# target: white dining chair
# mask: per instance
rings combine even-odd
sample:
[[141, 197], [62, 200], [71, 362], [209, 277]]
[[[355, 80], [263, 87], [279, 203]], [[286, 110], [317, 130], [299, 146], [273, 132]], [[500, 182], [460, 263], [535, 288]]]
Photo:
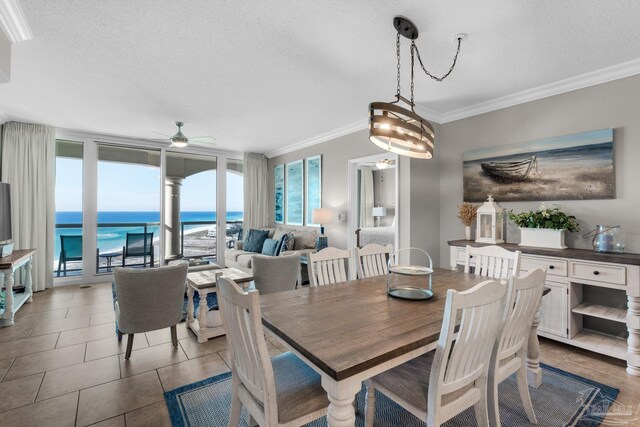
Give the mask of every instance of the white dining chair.
[[283, 353], [270, 359], [262, 327], [259, 294], [257, 290], [245, 292], [231, 279], [219, 276], [217, 283], [219, 302], [231, 355], [232, 387], [232, 399], [229, 426], [235, 427], [239, 425], [242, 406], [246, 408], [251, 417], [261, 426], [300, 426], [326, 415], [329, 403], [326, 392], [321, 385], [321, 376], [291, 352]]
[[320, 251], [309, 254], [308, 271], [309, 280], [311, 286], [319, 286], [344, 282], [348, 282], [350, 279], [349, 261], [352, 253], [348, 250], [344, 250], [332, 247], [328, 247]]
[[[429, 427], [439, 426], [454, 416], [474, 406], [477, 424], [482, 427], [489, 426], [487, 399], [487, 377], [492, 351], [501, 322], [506, 287], [498, 282], [491, 280], [483, 282], [464, 292], [448, 290], [442, 326], [436, 350], [428, 353], [378, 375], [367, 381], [367, 396], [365, 426], [372, 427], [375, 410], [375, 390], [378, 390], [419, 418], [426, 421]], [[457, 318], [461, 319], [457, 335], [455, 331]]]
[[360, 279], [378, 276], [386, 275], [388, 271], [388, 260], [393, 248], [391, 244], [384, 246], [376, 244], [369, 244], [361, 248], [355, 247], [355, 255], [357, 266], [357, 270], [358, 278]]
[[528, 388], [526, 364], [528, 341], [534, 316], [539, 306], [543, 294], [546, 272], [542, 269], [536, 269], [521, 277], [513, 277], [509, 279], [504, 313], [502, 322], [503, 328], [496, 341], [493, 352], [489, 370], [488, 383], [488, 404], [490, 417], [493, 426], [501, 427], [499, 408], [498, 393], [498, 385], [510, 376], [515, 373], [518, 389], [525, 411], [530, 422], [536, 425], [537, 421], [533, 408]]
[[518, 276], [520, 267], [521, 251], [510, 251], [499, 246], [473, 247], [467, 244], [464, 271], [466, 273], [470, 273], [472, 259], [474, 263], [474, 274], [495, 279], [507, 279], [512, 276]]

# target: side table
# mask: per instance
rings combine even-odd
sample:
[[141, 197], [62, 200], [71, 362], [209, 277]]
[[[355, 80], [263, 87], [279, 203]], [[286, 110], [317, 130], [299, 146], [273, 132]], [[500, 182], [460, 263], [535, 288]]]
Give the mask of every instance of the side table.
[[[251, 274], [235, 268], [218, 269], [192, 272], [187, 274], [187, 294], [188, 298], [187, 313], [187, 325], [196, 335], [199, 343], [204, 343], [209, 339], [215, 337], [220, 336], [225, 334], [221, 317], [219, 310], [209, 311], [207, 303], [207, 295], [217, 291], [216, 283], [218, 277], [223, 276], [230, 278], [239, 284], [247, 284], [254, 280]], [[194, 318], [194, 304], [193, 297], [195, 290], [200, 294], [199, 306], [197, 318]]]
[[[23, 304], [32, 302], [32, 277], [31, 273], [32, 265], [32, 257], [36, 250], [34, 249], [26, 249], [22, 250], [15, 250], [11, 255], [0, 258], [0, 290], [4, 285], [5, 289], [5, 305], [4, 309], [0, 309], [0, 326], [10, 326], [14, 325], [14, 315]], [[24, 268], [25, 275], [24, 280], [25, 292], [14, 295], [13, 289], [16, 272]]]

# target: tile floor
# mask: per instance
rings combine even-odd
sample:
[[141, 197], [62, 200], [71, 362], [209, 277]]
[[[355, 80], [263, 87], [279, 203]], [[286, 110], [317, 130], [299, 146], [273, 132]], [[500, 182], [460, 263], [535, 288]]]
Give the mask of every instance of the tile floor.
[[[37, 293], [33, 303], [23, 306], [17, 314], [15, 327], [0, 328], [0, 426], [157, 426], [169, 426], [170, 422], [163, 396], [164, 391], [229, 371], [227, 345], [224, 337], [213, 339], [204, 344], [199, 344], [183, 322], [178, 328], [179, 348], [171, 348], [169, 329], [136, 335], [131, 360], [124, 362], [125, 339], [119, 344], [114, 333], [114, 314], [112, 309], [110, 283], [84, 288], [73, 286]], [[625, 364], [621, 361], [542, 339], [541, 344], [542, 362], [620, 388], [619, 403], [636, 406], [640, 398], [640, 379], [625, 374]], [[268, 344], [272, 353], [277, 354], [283, 347], [274, 340]]]

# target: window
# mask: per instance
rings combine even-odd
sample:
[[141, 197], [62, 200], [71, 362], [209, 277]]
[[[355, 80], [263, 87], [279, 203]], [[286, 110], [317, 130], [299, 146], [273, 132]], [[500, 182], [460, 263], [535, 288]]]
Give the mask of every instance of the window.
[[286, 198], [285, 223], [293, 225], [303, 225], [304, 216], [303, 199], [304, 184], [303, 167], [303, 160], [299, 160], [286, 164], [286, 171], [285, 183], [286, 193]]
[[83, 216], [83, 199], [82, 195], [83, 175], [83, 144], [80, 142], [56, 140], [56, 169], [55, 202], [56, 207], [55, 218], [54, 276], [60, 277], [81, 275], [83, 266], [82, 255], [83, 249], [82, 238]]
[[140, 266], [152, 266], [158, 263], [160, 223], [160, 151], [125, 147], [98, 143], [97, 195], [97, 258], [96, 273], [110, 273], [115, 265]]
[[168, 152], [166, 156], [165, 199], [164, 222], [165, 244], [164, 253], [165, 261], [179, 258], [200, 259], [209, 257], [217, 258], [216, 200], [217, 158], [213, 156], [207, 156]]

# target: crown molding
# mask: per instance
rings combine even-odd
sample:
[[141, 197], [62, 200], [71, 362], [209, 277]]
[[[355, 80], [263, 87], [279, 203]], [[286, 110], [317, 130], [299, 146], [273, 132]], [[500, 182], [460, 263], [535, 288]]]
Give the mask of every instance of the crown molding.
[[441, 115], [443, 119], [441, 123], [445, 123], [481, 114], [568, 92], [600, 84], [634, 75], [640, 74], [640, 59], [637, 59], [619, 64], [540, 86], [505, 96], [459, 109], [450, 111]]
[[267, 152], [265, 155], [270, 158], [289, 153], [297, 150], [315, 145], [324, 142], [367, 128], [368, 124], [368, 119], [365, 118], [353, 123], [313, 137], [278, 149]]
[[21, 6], [18, 0], [0, 0], [0, 26], [4, 31], [11, 43], [30, 40], [34, 37], [33, 36]]

